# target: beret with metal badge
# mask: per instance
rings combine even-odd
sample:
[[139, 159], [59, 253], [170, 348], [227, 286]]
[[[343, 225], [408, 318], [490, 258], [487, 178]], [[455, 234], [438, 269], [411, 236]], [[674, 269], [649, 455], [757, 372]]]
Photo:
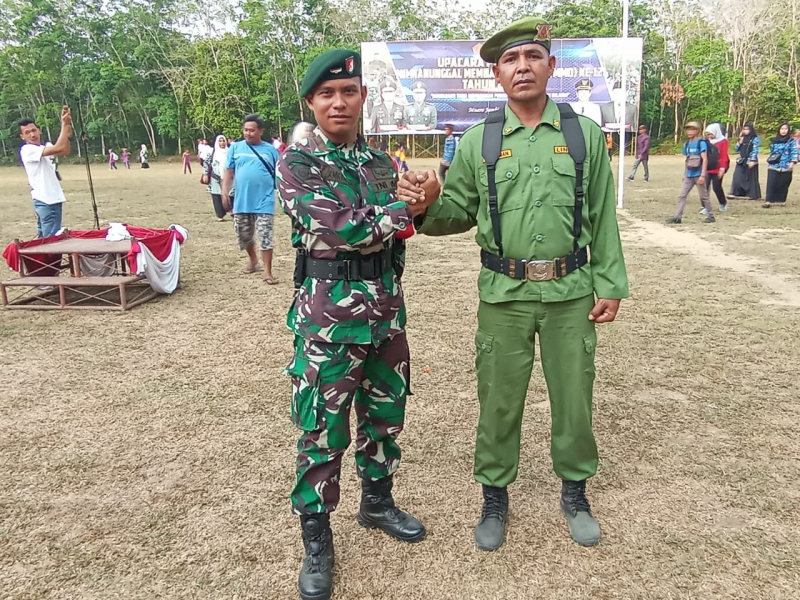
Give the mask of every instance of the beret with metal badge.
[[346, 49], [333, 49], [325, 52], [316, 57], [309, 66], [301, 83], [300, 94], [302, 98], [313, 92], [318, 85], [326, 81], [358, 77], [362, 75], [361, 57], [358, 52]]

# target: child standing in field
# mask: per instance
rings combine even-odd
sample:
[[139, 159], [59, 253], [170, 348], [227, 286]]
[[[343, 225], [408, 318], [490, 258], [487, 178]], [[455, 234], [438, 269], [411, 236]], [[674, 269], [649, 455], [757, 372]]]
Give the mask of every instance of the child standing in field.
[[192, 173], [191, 164], [191, 156], [189, 150], [184, 150], [183, 155], [183, 173], [187, 175], [187, 168], [190, 175]]
[[121, 159], [126, 169], [130, 169], [130, 157], [131, 155], [127, 148], [123, 148], [122, 150]]
[[406, 150], [404, 144], [401, 142], [397, 142], [395, 145], [395, 160], [397, 167], [399, 173], [403, 173], [408, 172], [409, 168], [406, 162]]
[[117, 170], [117, 166], [116, 164], [119, 157], [118, 156], [113, 150], [114, 149], [109, 149], [108, 153], [109, 155], [109, 170]]

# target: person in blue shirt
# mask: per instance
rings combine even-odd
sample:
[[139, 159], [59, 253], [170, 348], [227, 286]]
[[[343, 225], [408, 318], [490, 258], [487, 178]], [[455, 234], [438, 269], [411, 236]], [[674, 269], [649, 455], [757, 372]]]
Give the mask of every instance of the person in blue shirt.
[[446, 137], [444, 144], [444, 150], [440, 165], [439, 174], [443, 183], [445, 179], [446, 174], [455, 155], [456, 149], [456, 139], [453, 133], [454, 129], [452, 125], [448, 124], [444, 126], [444, 130]]
[[748, 122], [744, 126], [734, 150], [740, 153], [737, 158], [730, 191], [727, 199], [742, 198], [748, 198], [758, 201], [761, 197], [761, 190], [759, 181], [758, 160], [760, 145], [760, 139], [752, 123]]
[[705, 180], [707, 175], [708, 159], [708, 142], [699, 136], [701, 125], [695, 121], [691, 121], [686, 124], [685, 129], [688, 138], [683, 147], [683, 154], [686, 158], [686, 165], [683, 183], [675, 216], [668, 218], [667, 223], [678, 224], [682, 222], [682, 216], [685, 209], [687, 198], [692, 188], [697, 187], [701, 201], [706, 211], [705, 223], [714, 223], [715, 219]]
[[[272, 274], [273, 251], [273, 218], [275, 206], [275, 170], [279, 155], [273, 145], [263, 141], [264, 121], [260, 116], [252, 114], [245, 117], [243, 125], [243, 139], [235, 142], [229, 147], [223, 178], [222, 191], [224, 210], [231, 210], [234, 220], [234, 228], [240, 250], [245, 250], [250, 258], [244, 273], [255, 273], [260, 269], [255, 246], [255, 236], [257, 230], [262, 263], [264, 281], [272, 285], [279, 283]], [[236, 191], [235, 202], [231, 208], [230, 191], [234, 182]]]
[[770, 142], [770, 155], [767, 160], [768, 164], [768, 171], [765, 202], [762, 206], [769, 209], [774, 205], [781, 206], [785, 205], [789, 187], [792, 181], [793, 173], [793, 168], [800, 158], [797, 144], [790, 134], [791, 130], [788, 122], [783, 122], [779, 127], [777, 135]]

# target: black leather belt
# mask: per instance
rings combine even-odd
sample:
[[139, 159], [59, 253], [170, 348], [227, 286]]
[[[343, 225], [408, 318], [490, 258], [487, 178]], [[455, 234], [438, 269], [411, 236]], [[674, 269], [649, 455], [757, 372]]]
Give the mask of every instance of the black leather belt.
[[352, 259], [346, 260], [319, 259], [310, 257], [303, 251], [298, 251], [297, 256], [298, 265], [302, 264], [302, 270], [298, 276], [332, 280], [346, 280], [353, 281], [379, 279], [392, 268], [392, 260], [391, 251], [383, 250], [380, 252], [369, 255], [357, 256]]
[[588, 263], [588, 255], [587, 248], [585, 247], [576, 252], [553, 260], [526, 260], [505, 258], [481, 249], [481, 264], [488, 269], [506, 275], [515, 279], [533, 281], [545, 281], [559, 279], [572, 272], [582, 267]]

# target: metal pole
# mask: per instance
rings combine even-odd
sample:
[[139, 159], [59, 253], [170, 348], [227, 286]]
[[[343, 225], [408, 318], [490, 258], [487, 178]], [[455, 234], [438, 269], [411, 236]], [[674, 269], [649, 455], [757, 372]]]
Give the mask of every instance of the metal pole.
[[99, 217], [91, 171], [87, 136], [81, 110], [81, 102], [79, 97], [77, 100], [77, 110], [78, 124], [81, 130], [79, 138], [80, 142], [83, 146], [86, 170], [94, 219], [94, 225], [95, 229], [100, 229], [99, 221]]
[[625, 173], [626, 126], [627, 124], [626, 112], [627, 88], [627, 41], [629, 33], [629, 0], [622, 0], [623, 4], [623, 17], [622, 28], [623, 48], [621, 64], [621, 84], [622, 88], [625, 93], [621, 99], [621, 106], [618, 106], [618, 110], [621, 117], [619, 165], [618, 172], [618, 193], [617, 208], [623, 208]]

